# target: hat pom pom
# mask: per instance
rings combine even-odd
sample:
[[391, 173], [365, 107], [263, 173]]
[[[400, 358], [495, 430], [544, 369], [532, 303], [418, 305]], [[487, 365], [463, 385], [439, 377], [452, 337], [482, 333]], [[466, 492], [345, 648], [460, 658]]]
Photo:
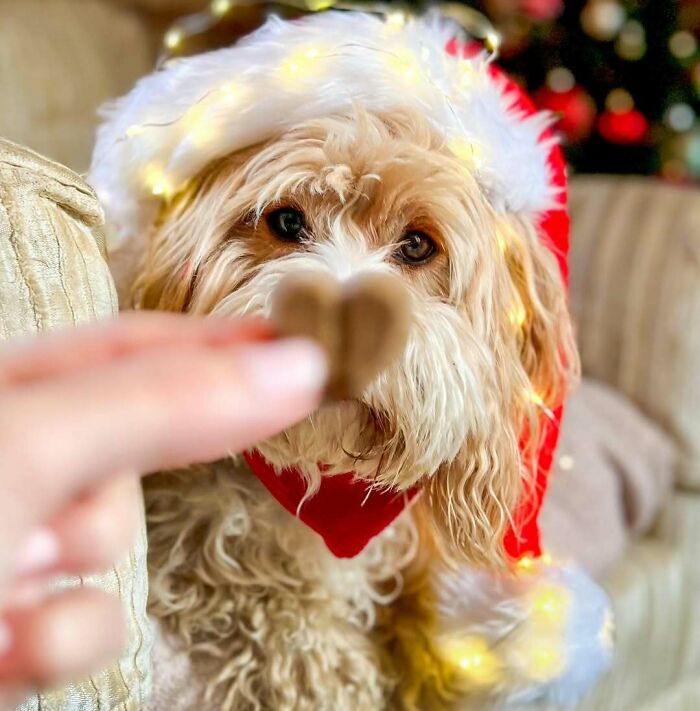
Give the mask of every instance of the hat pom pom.
[[516, 565], [513, 575], [473, 569], [447, 574], [441, 579], [439, 594], [440, 627], [436, 641], [442, 657], [453, 670], [455, 682], [466, 702], [477, 698], [500, 699], [504, 704], [540, 701], [564, 705], [574, 703], [589, 690], [610, 665], [613, 642], [612, 612], [607, 594], [581, 569], [569, 564], [557, 565], [544, 555], [541, 559], [523, 558]]

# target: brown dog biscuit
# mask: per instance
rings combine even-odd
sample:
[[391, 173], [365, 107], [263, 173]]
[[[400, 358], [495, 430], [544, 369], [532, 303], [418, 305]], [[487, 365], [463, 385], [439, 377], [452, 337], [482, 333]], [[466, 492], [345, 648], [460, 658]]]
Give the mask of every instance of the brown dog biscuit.
[[341, 327], [344, 383], [339, 383], [339, 390], [357, 395], [385, 368], [403, 352], [407, 338], [409, 323], [409, 294], [399, 279], [387, 275], [375, 273], [350, 281], [343, 292], [341, 303]]
[[271, 319], [281, 336], [298, 336], [313, 338], [326, 350], [330, 358], [334, 359], [339, 346], [337, 342], [339, 333], [337, 325], [338, 307], [341, 296], [340, 284], [326, 273], [305, 272], [284, 278], [274, 292]]
[[405, 345], [409, 326], [410, 302], [409, 295], [402, 283], [395, 277], [378, 273], [359, 277], [343, 285], [324, 273], [307, 272], [284, 279], [273, 296], [272, 320], [281, 335], [310, 337], [318, 342], [328, 354], [330, 365], [330, 375], [327, 393], [329, 398], [336, 400], [358, 397], [370, 382], [401, 353]]

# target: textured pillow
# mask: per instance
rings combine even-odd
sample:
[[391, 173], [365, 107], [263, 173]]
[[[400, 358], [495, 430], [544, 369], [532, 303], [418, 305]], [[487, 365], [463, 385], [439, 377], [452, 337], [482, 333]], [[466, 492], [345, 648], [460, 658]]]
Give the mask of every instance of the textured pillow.
[[[114, 289], [104, 258], [101, 209], [92, 191], [82, 180], [65, 168], [0, 139], [0, 341], [38, 332], [113, 316], [118, 309]], [[142, 524], [138, 542], [127, 557], [105, 573], [82, 578], [74, 577], [58, 581], [61, 586], [94, 585], [121, 597], [128, 626], [129, 642], [122, 659], [104, 671], [52, 693], [41, 693], [30, 698], [20, 707], [21, 711], [104, 711], [108, 709], [141, 710], [150, 685], [151, 630], [145, 614], [147, 591], [145, 524]]]
[[630, 539], [648, 531], [670, 493], [676, 461], [676, 449], [669, 437], [622, 395], [597, 381], [585, 380], [570, 399], [564, 417], [558, 454], [541, 517], [541, 522], [545, 547], [555, 555], [573, 559], [596, 576], [600, 576], [621, 558]]

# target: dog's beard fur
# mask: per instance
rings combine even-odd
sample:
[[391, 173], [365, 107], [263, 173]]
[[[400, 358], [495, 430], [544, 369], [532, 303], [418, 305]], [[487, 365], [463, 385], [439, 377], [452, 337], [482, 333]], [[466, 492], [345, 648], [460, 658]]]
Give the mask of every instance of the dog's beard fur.
[[[132, 305], [140, 308], [231, 315], [268, 315], [274, 288], [284, 276], [304, 269], [328, 272], [342, 280], [370, 271], [399, 274], [411, 292], [412, 327], [403, 356], [376, 379], [359, 400], [324, 407], [304, 421], [260, 445], [261, 452], [275, 465], [299, 467], [308, 478], [310, 494], [319, 486], [319, 461], [330, 467], [325, 475], [349, 470], [379, 486], [402, 490], [422, 480], [426, 491], [419, 503], [445, 556], [492, 564], [503, 562], [502, 541], [514, 508], [529, 484], [541, 435], [542, 402], [556, 407], [578, 367], [556, 258], [540, 241], [529, 215], [496, 215], [462, 161], [456, 158], [419, 115], [403, 111], [380, 117], [357, 109], [353, 114], [309, 122], [268, 143], [231, 156], [210, 166], [162, 212], [131, 285]], [[305, 213], [310, 237], [302, 244], [283, 243], [268, 231], [264, 215], [280, 205], [294, 205]], [[398, 243], [408, 228], [428, 232], [440, 247], [436, 256], [423, 266], [408, 267], [393, 258]]]

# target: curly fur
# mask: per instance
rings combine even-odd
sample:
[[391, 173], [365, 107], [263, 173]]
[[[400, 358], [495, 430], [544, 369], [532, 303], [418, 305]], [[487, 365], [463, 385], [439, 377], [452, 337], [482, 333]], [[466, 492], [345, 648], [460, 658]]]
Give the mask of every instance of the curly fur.
[[[473, 177], [418, 112], [405, 110], [386, 115], [356, 108], [349, 113], [308, 121], [268, 142], [212, 163], [180, 193], [161, 215], [136, 266], [128, 268], [133, 307], [199, 313], [267, 315], [274, 287], [287, 274], [300, 269], [326, 271], [343, 280], [364, 271], [398, 273], [411, 293], [413, 322], [404, 355], [371, 384], [360, 400], [326, 407], [259, 447], [274, 465], [300, 467], [313, 493], [321, 475], [317, 462], [328, 463], [327, 475], [350, 470], [379, 486], [404, 490], [421, 480], [425, 495], [357, 558], [346, 562], [331, 557], [317, 537], [280, 507], [242, 466], [225, 461], [196, 475], [163, 474], [147, 485], [153, 612], [175, 630], [193, 655], [208, 662], [208, 696], [227, 709], [375, 709], [390, 705], [421, 708], [419, 699], [449, 698], [449, 686], [431, 649], [431, 567], [469, 562], [494, 566], [504, 565], [503, 536], [530, 477], [541, 434], [542, 406], [556, 407], [576, 373], [577, 363], [560, 275], [554, 256], [540, 240], [530, 216], [496, 214]], [[286, 203], [304, 210], [311, 235], [301, 246], [281, 243], [266, 231], [265, 212]], [[428, 231], [440, 247], [437, 256], [421, 268], [403, 267], [391, 256], [407, 227]]]
[[316, 536], [283, 510], [251, 475], [227, 462], [193, 472], [167, 474], [148, 482], [152, 611], [182, 637], [194, 657], [215, 660], [206, 699], [231, 709], [324, 709], [379, 708], [395, 681], [381, 668], [377, 649], [369, 636], [376, 623], [376, 607], [391, 603], [402, 590], [396, 571], [403, 569], [414, 555], [418, 540], [408, 517], [392, 533], [377, 537], [359, 557], [341, 565]]

